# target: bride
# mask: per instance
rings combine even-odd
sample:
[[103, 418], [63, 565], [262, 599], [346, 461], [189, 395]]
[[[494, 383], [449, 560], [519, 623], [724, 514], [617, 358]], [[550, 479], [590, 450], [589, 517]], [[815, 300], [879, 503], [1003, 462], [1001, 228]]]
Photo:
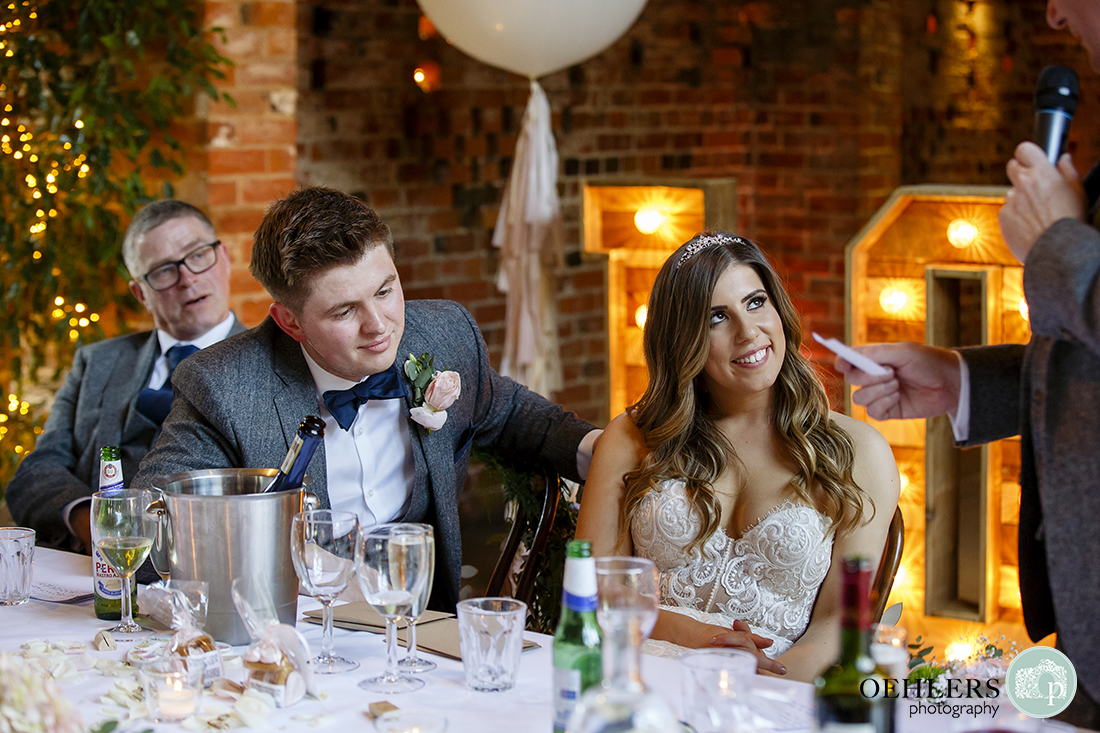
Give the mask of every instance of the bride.
[[599, 440], [583, 494], [576, 536], [591, 541], [594, 555], [636, 555], [654, 560], [660, 572], [662, 608], [651, 638], [683, 647], [727, 646], [745, 648], [759, 656], [759, 669], [810, 682], [839, 655], [842, 559], [855, 553], [879, 560], [899, 494], [899, 476], [889, 445], [872, 426], [829, 410], [826, 393], [800, 348], [802, 332], [799, 319], [773, 268], [753, 242], [725, 233], [703, 232], [679, 248], [662, 266], [650, 296], [643, 340], [650, 381], [644, 395], [628, 412], [615, 418]]

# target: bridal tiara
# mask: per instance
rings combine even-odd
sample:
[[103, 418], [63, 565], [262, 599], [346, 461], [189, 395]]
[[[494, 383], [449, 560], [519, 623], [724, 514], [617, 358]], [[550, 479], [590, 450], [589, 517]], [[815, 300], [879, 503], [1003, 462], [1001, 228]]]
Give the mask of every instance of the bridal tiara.
[[750, 244], [745, 240], [738, 236], [733, 236], [725, 234], [717, 234], [713, 235], [704, 235], [697, 238], [689, 244], [677, 262], [676, 267], [678, 268], [697, 253], [716, 245], [723, 244], [732, 244], [736, 242], [745, 245]]

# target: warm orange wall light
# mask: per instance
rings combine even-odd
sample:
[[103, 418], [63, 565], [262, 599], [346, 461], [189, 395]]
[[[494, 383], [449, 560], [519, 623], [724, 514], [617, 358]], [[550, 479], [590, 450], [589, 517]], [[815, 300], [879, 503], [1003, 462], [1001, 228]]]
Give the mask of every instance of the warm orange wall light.
[[647, 318], [647, 307], [644, 303], [636, 308], [634, 315], [634, 321], [638, 328], [644, 328]]
[[951, 221], [947, 228], [947, 236], [950, 243], [955, 247], [961, 249], [971, 246], [974, 242], [978, 235], [978, 228], [968, 220], [959, 218]]
[[905, 291], [899, 288], [887, 287], [882, 290], [879, 297], [879, 302], [884, 311], [890, 314], [898, 314], [902, 312], [909, 303], [909, 298]]
[[423, 63], [414, 70], [413, 75], [413, 80], [423, 92], [429, 93], [439, 88], [441, 79], [441, 68], [439, 64], [434, 62], [429, 61]]
[[652, 234], [660, 228], [664, 221], [664, 216], [659, 209], [652, 207], [645, 207], [638, 210], [634, 217], [634, 223], [637, 229], [644, 234]]

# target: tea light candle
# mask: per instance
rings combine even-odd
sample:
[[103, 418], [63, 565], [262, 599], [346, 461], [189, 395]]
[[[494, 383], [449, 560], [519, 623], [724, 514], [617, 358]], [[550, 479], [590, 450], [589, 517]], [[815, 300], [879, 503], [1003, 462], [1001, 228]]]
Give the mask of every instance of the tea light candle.
[[182, 674], [176, 673], [158, 679], [156, 683], [157, 693], [157, 704], [156, 719], [164, 721], [179, 721], [196, 713], [196, 703], [197, 693], [187, 683]]

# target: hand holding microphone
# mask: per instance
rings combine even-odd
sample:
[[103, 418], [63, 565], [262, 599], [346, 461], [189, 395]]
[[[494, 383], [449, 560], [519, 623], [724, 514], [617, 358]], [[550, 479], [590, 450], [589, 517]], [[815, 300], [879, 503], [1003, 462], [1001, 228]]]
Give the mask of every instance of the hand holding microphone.
[[1040, 74], [1035, 93], [1035, 132], [1033, 138], [1036, 143], [1046, 151], [1048, 160], [1055, 166], [1065, 150], [1069, 126], [1077, 107], [1079, 92], [1079, 81], [1075, 72], [1068, 67], [1053, 65], [1044, 68]]
[[1036, 90], [1035, 143], [1028, 142], [1020, 143], [1006, 168], [1012, 187], [999, 214], [1002, 235], [1012, 253], [1022, 264], [1041, 234], [1054, 223], [1064, 218], [1085, 219], [1086, 203], [1081, 180], [1069, 157], [1062, 157], [1070, 121], [1076, 109], [1078, 90], [1076, 74], [1068, 68], [1053, 66], [1042, 70]]

